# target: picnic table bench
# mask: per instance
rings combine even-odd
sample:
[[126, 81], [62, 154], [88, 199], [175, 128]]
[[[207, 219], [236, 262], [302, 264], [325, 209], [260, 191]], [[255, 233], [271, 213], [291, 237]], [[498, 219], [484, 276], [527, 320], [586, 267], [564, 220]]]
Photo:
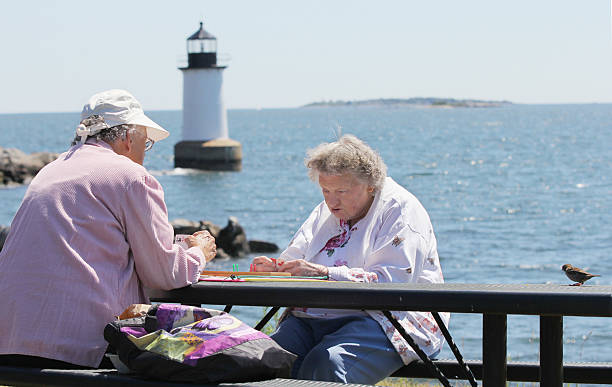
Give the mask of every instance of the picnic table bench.
[[349, 386], [358, 387], [363, 385], [284, 379], [275, 379], [242, 383], [223, 383], [199, 384], [170, 382], [147, 379], [131, 375], [118, 374], [116, 370], [66, 370], [44, 369], [34, 369], [0, 366], [0, 385], [6, 384], [12, 386], [38, 387], [42, 386], [49, 387], [55, 386], [64, 387], [72, 386], [77, 387], [178, 387], [299, 387], [340, 387]]

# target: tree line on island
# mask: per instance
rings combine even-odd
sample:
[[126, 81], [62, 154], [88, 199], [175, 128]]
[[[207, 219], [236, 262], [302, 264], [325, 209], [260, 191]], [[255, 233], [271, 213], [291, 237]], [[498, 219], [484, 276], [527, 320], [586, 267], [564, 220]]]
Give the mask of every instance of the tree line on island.
[[471, 108], [486, 107], [498, 107], [512, 104], [512, 102], [503, 100], [504, 101], [466, 99], [443, 98], [425, 97], [405, 98], [385, 98], [362, 100], [334, 100], [315, 102], [307, 104], [301, 107], [318, 107], [363, 106], [401, 106], [424, 107], [467, 107]]

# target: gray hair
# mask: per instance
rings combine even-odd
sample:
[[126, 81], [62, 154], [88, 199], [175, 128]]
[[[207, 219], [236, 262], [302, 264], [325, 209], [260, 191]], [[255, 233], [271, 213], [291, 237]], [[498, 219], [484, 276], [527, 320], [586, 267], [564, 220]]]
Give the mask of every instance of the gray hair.
[[319, 173], [323, 173], [333, 175], [339, 175], [350, 173], [362, 182], [370, 186], [374, 187], [374, 194], [382, 189], [384, 184], [387, 172], [387, 168], [380, 155], [365, 143], [353, 135], [343, 135], [338, 141], [330, 143], [323, 143], [312, 149], [307, 152], [307, 156], [304, 163], [308, 169], [308, 174], [311, 180], [317, 181]]
[[[136, 129], [130, 125], [124, 124], [108, 128], [102, 130], [98, 133], [89, 137], [95, 138], [96, 140], [100, 141], [100, 140], [110, 144], [114, 142], [120, 138], [125, 139], [128, 132], [131, 130]], [[72, 140], [71, 146], [73, 146], [80, 142], [80, 136], [78, 135]]]

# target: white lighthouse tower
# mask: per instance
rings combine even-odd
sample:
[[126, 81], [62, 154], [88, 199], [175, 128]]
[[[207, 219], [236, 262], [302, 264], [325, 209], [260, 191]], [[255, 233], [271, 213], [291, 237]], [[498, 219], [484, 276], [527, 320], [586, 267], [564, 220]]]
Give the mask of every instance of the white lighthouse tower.
[[187, 39], [188, 62], [187, 67], [178, 68], [183, 72], [183, 117], [182, 140], [175, 145], [175, 167], [194, 168], [209, 170], [230, 170], [237, 171], [241, 169], [242, 153], [241, 143], [229, 138], [227, 123], [227, 115], [223, 100], [223, 71], [227, 66], [217, 66], [217, 39], [205, 30], [201, 21], [199, 29]]

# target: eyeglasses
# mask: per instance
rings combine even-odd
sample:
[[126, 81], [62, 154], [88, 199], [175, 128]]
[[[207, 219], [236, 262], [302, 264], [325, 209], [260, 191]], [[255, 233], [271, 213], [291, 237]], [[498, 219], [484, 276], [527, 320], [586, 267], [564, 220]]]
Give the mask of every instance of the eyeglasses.
[[[126, 133], [130, 133], [137, 132], [142, 136], [146, 136], [146, 128], [144, 133], [140, 131], [138, 131], [136, 127], [132, 125], [128, 126], [129, 125], [119, 125], [125, 127], [128, 129]], [[144, 150], [145, 152], [151, 149], [154, 144], [156, 142], [148, 137], [146, 137]]]
[[146, 141], [145, 142], [145, 146], [144, 150], [145, 152], [151, 149], [153, 146], [155, 142], [155, 141], [147, 137]]

